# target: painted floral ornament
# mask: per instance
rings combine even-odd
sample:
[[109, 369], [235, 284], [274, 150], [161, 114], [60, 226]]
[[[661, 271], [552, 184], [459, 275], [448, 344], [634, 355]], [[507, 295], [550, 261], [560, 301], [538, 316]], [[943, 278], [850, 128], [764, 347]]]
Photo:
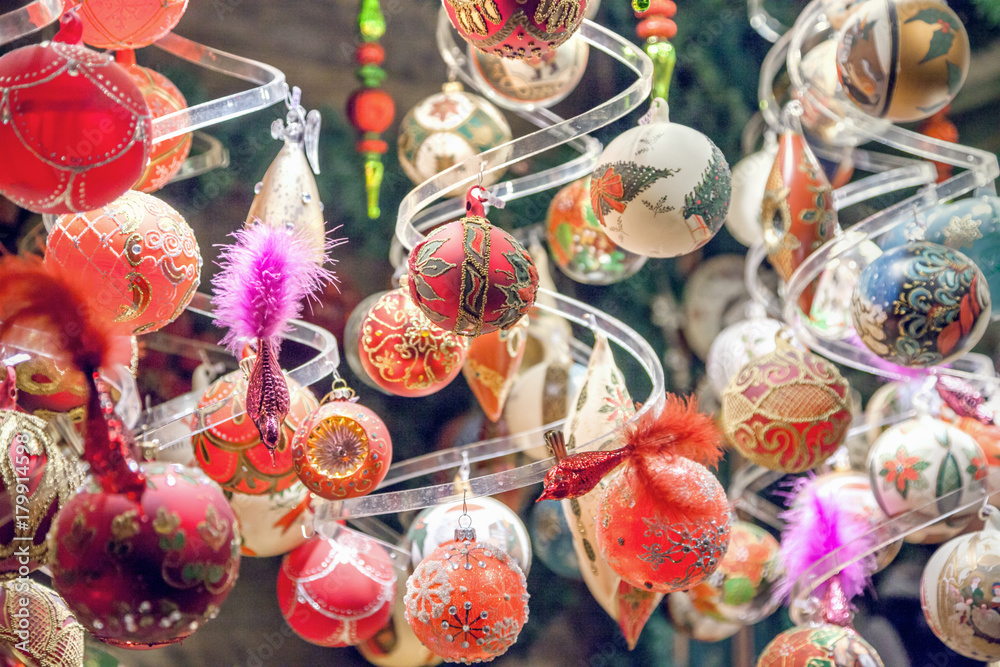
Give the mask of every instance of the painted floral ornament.
[[730, 445], [750, 461], [773, 470], [792, 473], [815, 468], [831, 456], [843, 442], [852, 419], [852, 398], [849, 384], [833, 364], [814, 354], [794, 347], [780, 334], [776, 339], [776, 351], [749, 362], [733, 377], [723, 393], [721, 417], [722, 428]]
[[483, 52], [507, 58], [528, 59], [540, 57], [567, 41], [579, 28], [587, 8], [588, 0], [445, 0], [444, 5], [452, 24], [463, 38], [473, 46]]
[[503, 549], [477, 541], [475, 529], [461, 527], [455, 530], [455, 539], [439, 547], [422, 560], [407, 581], [407, 592], [404, 600], [407, 621], [418, 638], [428, 649], [448, 661], [465, 663], [488, 662], [504, 654], [516, 641], [528, 618], [529, 610], [525, 576], [519, 566]]
[[757, 667], [792, 667], [802, 665], [821, 665], [833, 667], [883, 667], [884, 663], [873, 646], [852, 628], [830, 624], [820, 624], [793, 628], [777, 635], [766, 647], [758, 659]]
[[480, 336], [471, 340], [462, 371], [465, 378], [483, 411], [492, 422], [499, 421], [503, 414], [505, 403], [512, 389], [524, 355], [528, 339], [528, 318], [522, 318], [515, 326]]
[[296, 481], [286, 489], [272, 494], [256, 495], [228, 492], [229, 502], [239, 522], [242, 541], [240, 549], [242, 556], [265, 558], [286, 554], [306, 541], [306, 531], [311, 525], [314, 517], [311, 494], [302, 483]]
[[112, 57], [86, 48], [80, 42], [82, 27], [75, 13], [70, 12], [63, 16], [61, 28], [52, 41], [22, 47], [0, 56], [0, 155], [0, 194], [22, 207], [39, 213], [60, 214], [92, 210], [108, 204], [128, 190], [142, 175], [150, 151], [152, 130], [150, 111], [137, 86]]
[[387, 473], [392, 459], [392, 442], [385, 423], [371, 410], [358, 404], [353, 391], [344, 385], [335, 388], [327, 399], [305, 418], [296, 430], [291, 442], [291, 453], [296, 474], [312, 493], [329, 500], [339, 500], [366, 495], [375, 489]]
[[155, 331], [175, 320], [185, 309], [199, 287], [202, 259], [194, 233], [180, 213], [154, 196], [133, 190], [125, 193], [112, 202], [98, 209], [58, 217], [46, 241], [45, 261], [57, 264], [73, 273], [75, 280], [86, 286], [90, 302], [120, 335], [139, 335]]
[[952, 650], [971, 659], [986, 662], [1000, 660], [1000, 613], [993, 602], [995, 588], [1000, 586], [1000, 518], [993, 507], [987, 506], [984, 510], [987, 520], [983, 530], [959, 536], [940, 546], [927, 563], [921, 579], [920, 592], [921, 605], [929, 626], [936, 636]]
[[533, 109], [539, 107], [549, 107], [563, 100], [577, 87], [586, 69], [589, 58], [589, 44], [575, 35], [557, 48], [535, 58], [512, 59], [478, 50], [470, 44], [468, 49], [473, 73], [480, 88], [490, 91], [493, 99], [506, 106], [513, 108]]
[[538, 274], [530, 255], [510, 234], [490, 224], [486, 218], [483, 203], [487, 200], [485, 192], [480, 186], [472, 186], [466, 195], [466, 217], [437, 228], [411, 250], [408, 261], [408, 281], [410, 297], [428, 319], [440, 328], [459, 335], [473, 337], [512, 327], [529, 312], [534, 302], [538, 285]]
[[960, 252], [939, 244], [917, 241], [888, 250], [862, 270], [853, 295], [851, 312], [855, 329], [864, 345], [879, 357], [899, 366], [923, 368], [950, 362], [964, 355], [980, 340], [990, 322], [991, 298], [985, 277], [973, 261]]
[[[53, 591], [27, 578], [0, 584], [0, 645], [12, 652], [17, 665], [53, 667], [80, 667], [84, 657], [84, 629], [71, 613], [60, 596]], [[0, 650], [0, 659], [5, 655]]]
[[670, 121], [668, 105], [658, 97], [652, 104], [650, 123], [626, 131], [607, 145], [593, 172], [590, 188], [592, 207], [601, 225], [612, 241], [626, 250], [649, 257], [673, 257], [689, 253], [706, 244], [720, 229], [727, 215], [731, 193], [731, 177], [729, 167], [722, 153], [708, 137], [698, 131]]
[[913, 122], [929, 117], [951, 102], [965, 81], [970, 61], [970, 45], [966, 29], [957, 15], [943, 0], [875, 0], [860, 4], [847, 20], [840, 34], [836, 57], [838, 75], [848, 97], [861, 109], [872, 116], [899, 122]]
[[[873, 492], [880, 507], [890, 518], [919, 508], [930, 519], [982, 497], [985, 502], [985, 491], [972, 483], [987, 477], [989, 469], [985, 453], [972, 437], [959, 429], [926, 414], [889, 427], [876, 441], [869, 453], [868, 470]], [[907, 537], [907, 541], [922, 543], [939, 543], [960, 533], [976, 513], [974, 509], [955, 514]]]
[[467, 354], [469, 339], [444, 330], [437, 326], [411, 301], [408, 288], [402, 287], [386, 293], [376, 300], [360, 323], [357, 343], [359, 361], [370, 380], [388, 393], [401, 396], [416, 397], [429, 395], [438, 391], [451, 382], [460, 372]]

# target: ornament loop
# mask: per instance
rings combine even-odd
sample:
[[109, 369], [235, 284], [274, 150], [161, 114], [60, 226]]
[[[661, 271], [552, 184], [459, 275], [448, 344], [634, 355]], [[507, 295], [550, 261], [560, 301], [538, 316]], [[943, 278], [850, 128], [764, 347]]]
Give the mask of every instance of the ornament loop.
[[327, 393], [321, 401], [321, 405], [331, 401], [336, 401], [357, 402], [358, 398], [355, 391], [351, 388], [338, 372], [334, 371], [334, 378], [331, 387], [331, 391]]

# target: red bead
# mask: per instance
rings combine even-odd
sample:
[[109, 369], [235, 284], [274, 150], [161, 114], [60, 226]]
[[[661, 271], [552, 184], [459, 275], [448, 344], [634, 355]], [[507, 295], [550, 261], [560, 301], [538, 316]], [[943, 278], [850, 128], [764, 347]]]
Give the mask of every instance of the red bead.
[[367, 138], [361, 140], [356, 143], [356, 151], [361, 154], [373, 153], [380, 154], [385, 154], [388, 150], [388, 144], [384, 140], [378, 139], [371, 139]]
[[638, 18], [649, 17], [656, 15], [662, 16], [667, 18], [671, 18], [676, 15], [677, 9], [676, 3], [672, 0], [650, 0], [648, 9], [644, 11], [636, 11], [634, 15]]
[[642, 39], [648, 39], [652, 36], [669, 40], [676, 36], [677, 32], [677, 28], [676, 23], [672, 20], [663, 16], [655, 15], [646, 18], [639, 22], [636, 29], [638, 36]]
[[0, 193], [21, 206], [37, 212], [57, 214], [91, 210], [112, 202], [141, 177], [151, 148], [151, 113], [138, 88], [125, 71], [109, 57], [78, 45], [55, 42], [44, 45], [30, 45], [0, 56], [0, 97], [6, 96], [7, 103], [0, 113]]
[[353, 126], [361, 132], [383, 133], [391, 124], [395, 114], [395, 107], [392, 97], [382, 89], [374, 88], [361, 88], [353, 92], [347, 103], [346, 114]]
[[379, 44], [375, 42], [364, 42], [358, 46], [355, 54], [356, 62], [360, 65], [380, 65], [384, 62], [385, 56], [384, 48]]

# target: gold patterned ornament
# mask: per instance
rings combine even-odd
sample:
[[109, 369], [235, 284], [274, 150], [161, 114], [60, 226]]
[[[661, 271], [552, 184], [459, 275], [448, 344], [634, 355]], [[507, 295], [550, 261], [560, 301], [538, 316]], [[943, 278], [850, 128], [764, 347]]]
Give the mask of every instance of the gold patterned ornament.
[[559, 47], [537, 58], [517, 60], [483, 52], [469, 45], [469, 58], [472, 64], [472, 72], [480, 86], [489, 91], [506, 106], [529, 109], [551, 106], [561, 101], [575, 89], [584, 74], [589, 58], [589, 45], [583, 39], [575, 36]]
[[[48, 667], [81, 667], [84, 657], [84, 629], [71, 613], [62, 598], [53, 591], [30, 580], [22, 578], [17, 580], [5, 582], [0, 586], [0, 645], [10, 652], [18, 665]], [[6, 655], [0, 649], [0, 658]]]

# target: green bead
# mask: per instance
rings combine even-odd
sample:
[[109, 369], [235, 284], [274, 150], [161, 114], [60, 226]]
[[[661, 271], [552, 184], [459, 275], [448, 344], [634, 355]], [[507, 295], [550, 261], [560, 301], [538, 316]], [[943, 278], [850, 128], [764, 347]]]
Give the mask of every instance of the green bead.
[[367, 199], [367, 212], [370, 219], [376, 219], [380, 217], [381, 213], [379, 203], [379, 195], [384, 173], [384, 166], [381, 161], [381, 157], [376, 153], [367, 153], [364, 168]]
[[366, 87], [379, 87], [388, 75], [384, 69], [374, 64], [367, 64], [360, 67], [356, 72], [357, 79]]
[[650, 0], [633, 0], [632, 3], [633, 9], [638, 12], [643, 12], [648, 10], [650, 5]]
[[676, 63], [676, 51], [673, 45], [668, 41], [657, 41], [653, 37], [645, 44], [645, 51], [652, 61], [654, 66], [653, 81], [651, 96], [655, 98], [660, 97], [667, 101], [673, 71]]
[[384, 35], [386, 28], [386, 23], [378, 0], [361, 0], [361, 4], [358, 16], [358, 23], [360, 34], [363, 40], [367, 42], [376, 41]]

